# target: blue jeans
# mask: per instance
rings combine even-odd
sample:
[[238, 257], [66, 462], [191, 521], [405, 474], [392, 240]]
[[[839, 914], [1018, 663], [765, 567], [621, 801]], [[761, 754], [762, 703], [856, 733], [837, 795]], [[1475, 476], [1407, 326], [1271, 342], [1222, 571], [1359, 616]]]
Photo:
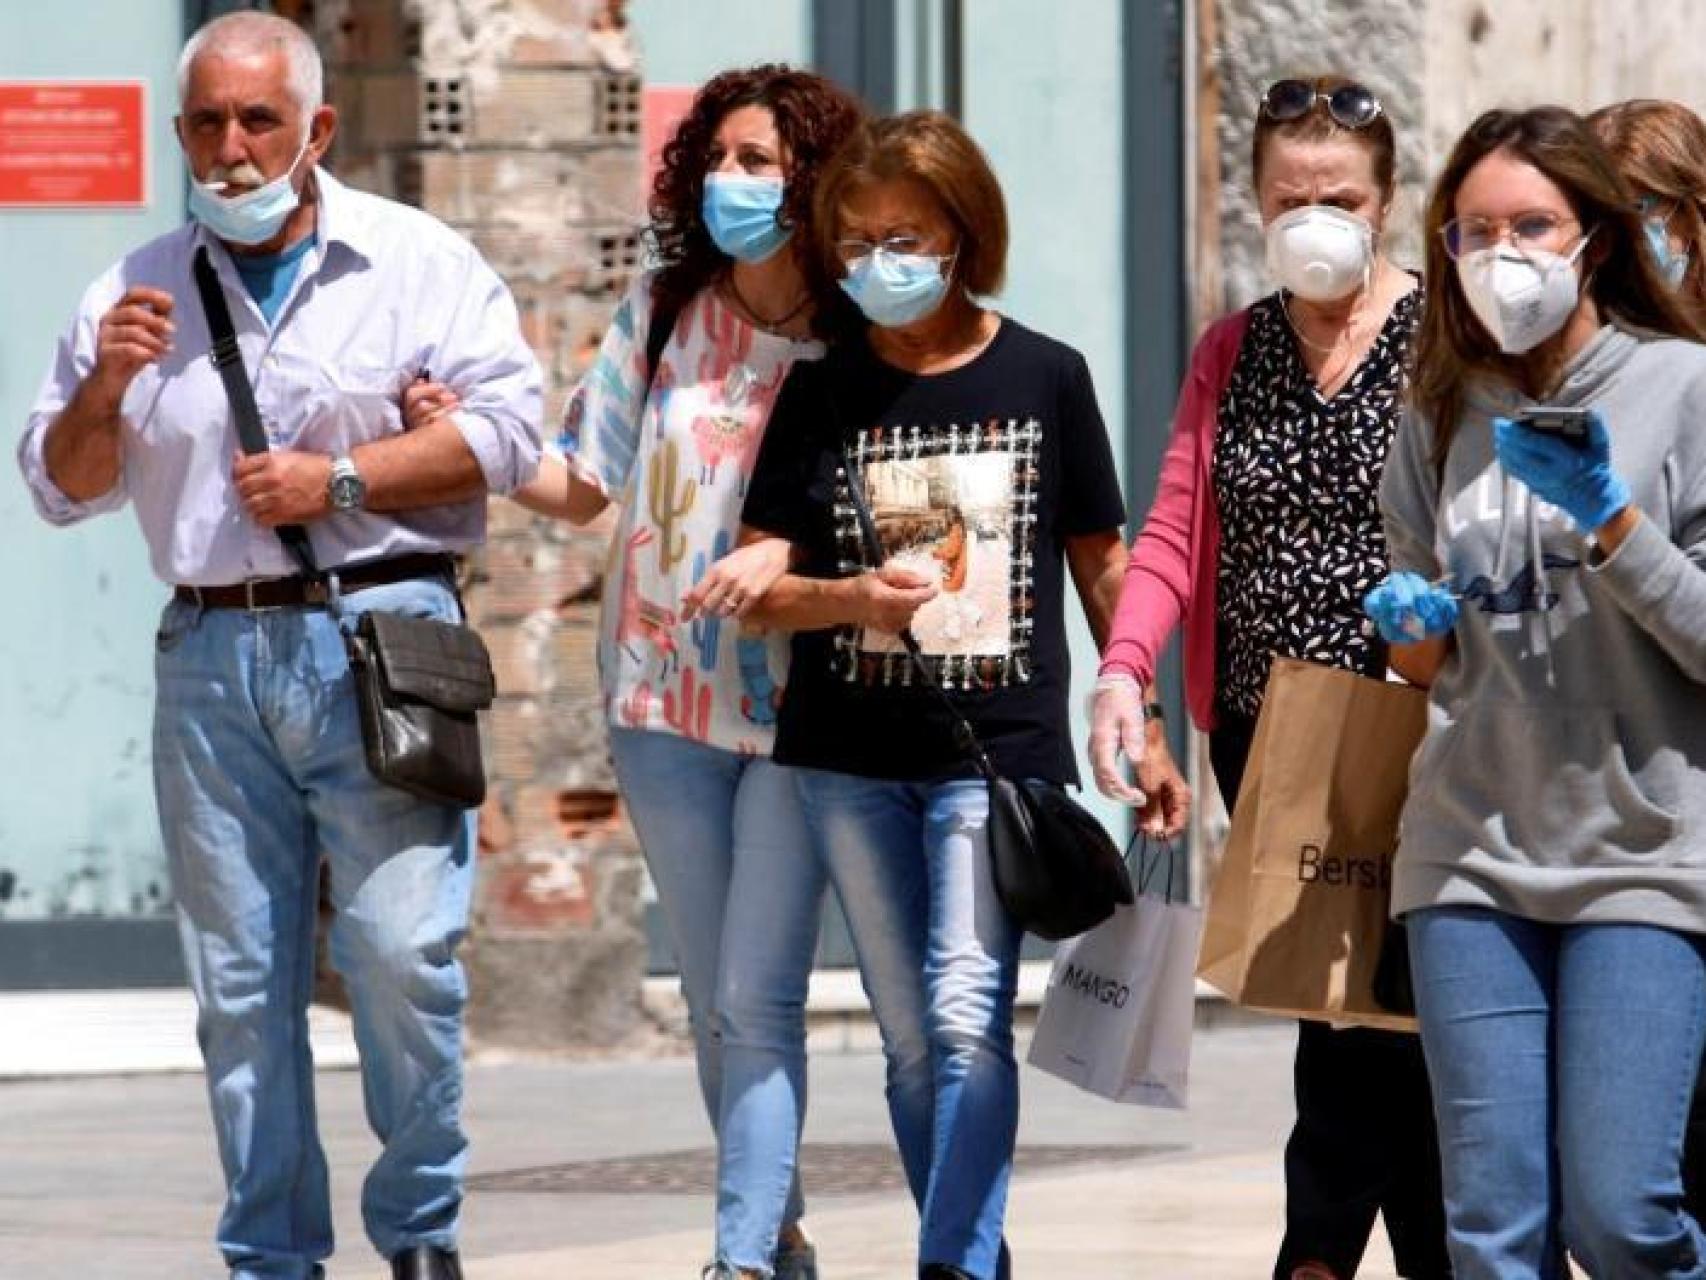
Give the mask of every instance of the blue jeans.
[[[333, 1244], [326, 1163], [317, 1132], [306, 1015], [313, 975], [319, 868], [325, 858], [336, 915], [330, 936], [331, 958], [350, 992], [368, 1121], [383, 1147], [361, 1193], [364, 1223], [375, 1248], [387, 1256], [415, 1244], [455, 1245], [466, 1149], [459, 1114], [462, 1091], [461, 1034], [466, 988], [455, 950], [466, 929], [472, 882], [473, 815], [426, 802], [374, 781], [366, 767], [352, 683], [337, 622], [323, 609], [209, 610], [175, 602], [166, 607], [157, 636], [154, 765], [157, 799], [189, 976], [199, 1005], [198, 1029], [227, 1191], [217, 1242], [239, 1280], [296, 1280], [317, 1275]], [[346, 614], [374, 609], [447, 619], [459, 616], [453, 592], [438, 580], [418, 580], [363, 590], [345, 597]]]
[[1706, 962], [1699, 937], [1652, 927], [1622, 924], [1549, 925], [1486, 909], [1432, 908], [1407, 915], [1418, 1010], [1440, 1128], [1448, 1233], [1456, 1280], [1558, 1280], [1565, 1275], [1560, 1254], [1565, 1246], [1591, 1276], [1624, 1279], [1706, 1277], [1701, 1230], [1683, 1210], [1679, 1166], [1685, 1125], [1706, 1031]]
[[610, 736], [613, 762], [674, 943], [694, 1036], [699, 1082], [718, 1139], [717, 1258], [733, 1267], [770, 1274], [780, 1228], [804, 1212], [796, 1161], [806, 1105], [805, 1003], [821, 916], [825, 876], [810, 844], [790, 769], [664, 732], [613, 728]]
[[995, 894], [988, 849], [988, 796], [982, 780], [925, 784], [877, 780], [839, 773], [798, 769], [807, 818], [849, 925], [865, 987], [882, 1034], [891, 1120], [912, 1193], [921, 1210], [919, 1264], [946, 1263], [983, 1280], [1005, 1273], [1002, 1227], [1017, 1127], [1019, 1090], [1011, 1027], [1022, 931], [1006, 914]]

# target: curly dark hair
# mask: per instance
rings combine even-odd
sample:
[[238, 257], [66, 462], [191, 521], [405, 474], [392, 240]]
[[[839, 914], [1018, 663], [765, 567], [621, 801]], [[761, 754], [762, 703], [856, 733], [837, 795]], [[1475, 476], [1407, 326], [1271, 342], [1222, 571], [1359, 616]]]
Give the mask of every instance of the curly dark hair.
[[650, 224], [647, 231], [659, 268], [653, 287], [659, 297], [682, 306], [727, 267], [729, 259], [712, 242], [701, 212], [704, 185], [714, 134], [728, 113], [751, 104], [769, 109], [790, 162], [780, 219], [795, 231], [788, 245], [814, 298], [814, 329], [822, 336], [843, 331], [854, 321], [851, 305], [812, 250], [812, 197], [822, 169], [865, 115], [859, 100], [829, 80], [779, 63], [719, 73], [698, 91], [687, 114], [664, 149], [649, 201]]

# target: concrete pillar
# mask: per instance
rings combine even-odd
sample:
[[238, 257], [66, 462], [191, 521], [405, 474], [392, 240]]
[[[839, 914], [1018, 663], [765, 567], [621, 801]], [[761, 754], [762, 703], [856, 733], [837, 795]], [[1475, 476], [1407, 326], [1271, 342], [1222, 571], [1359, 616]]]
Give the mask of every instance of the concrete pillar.
[[[527, 336], [546, 370], [548, 437], [571, 384], [593, 355], [617, 298], [639, 266], [641, 217], [640, 89], [619, 0], [318, 0], [312, 20], [328, 65], [328, 92], [342, 119], [332, 167], [349, 183], [422, 206], [468, 236], [513, 289]], [[608, 530], [577, 532], [494, 499], [487, 547], [473, 567], [467, 605], [493, 652], [501, 694], [484, 727], [492, 796], [481, 815], [480, 864], [472, 938], [464, 953], [473, 987], [470, 1032], [480, 1042], [522, 1048], [612, 1045], [641, 1030], [643, 864], [619, 806], [608, 760], [593, 654]]]

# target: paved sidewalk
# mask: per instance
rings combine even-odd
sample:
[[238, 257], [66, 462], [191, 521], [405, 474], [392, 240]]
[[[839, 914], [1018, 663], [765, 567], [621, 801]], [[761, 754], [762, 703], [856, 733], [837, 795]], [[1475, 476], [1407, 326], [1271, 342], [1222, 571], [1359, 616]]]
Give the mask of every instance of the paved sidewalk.
[[[1009, 1227], [1021, 1280], [1131, 1280], [1258, 1280], [1268, 1274], [1280, 1219], [1279, 1151], [1289, 1122], [1291, 1028], [1263, 1024], [1209, 1029], [1197, 1037], [1192, 1109], [1182, 1113], [1113, 1106], [1025, 1069], [1020, 1172], [1014, 1184]], [[621, 1062], [477, 1063], [469, 1073], [468, 1116], [474, 1146], [464, 1245], [471, 1280], [578, 1280], [582, 1277], [692, 1280], [709, 1250], [708, 1139], [687, 1057]], [[43, 1280], [213, 1280], [221, 1274], [209, 1243], [220, 1202], [215, 1151], [199, 1077], [172, 1075], [13, 1082], [0, 1089], [0, 1274]], [[915, 1219], [890, 1152], [880, 1059], [871, 1052], [814, 1051], [807, 1144], [811, 1228], [819, 1241], [824, 1280], [903, 1280], [911, 1275]], [[361, 1176], [374, 1153], [353, 1071], [327, 1071], [320, 1076], [321, 1117], [333, 1172], [341, 1250], [331, 1270], [337, 1280], [383, 1280], [386, 1274], [362, 1237], [357, 1206]], [[1391, 1280], [1390, 1255], [1378, 1237], [1361, 1276]]]

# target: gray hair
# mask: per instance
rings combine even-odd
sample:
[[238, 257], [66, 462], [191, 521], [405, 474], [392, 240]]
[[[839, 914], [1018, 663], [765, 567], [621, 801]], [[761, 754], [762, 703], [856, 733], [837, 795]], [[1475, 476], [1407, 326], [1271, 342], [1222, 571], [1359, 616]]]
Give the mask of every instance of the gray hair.
[[180, 55], [177, 74], [180, 107], [187, 93], [192, 65], [205, 52], [235, 57], [282, 51], [287, 59], [289, 91], [302, 109], [304, 127], [323, 102], [324, 74], [319, 52], [310, 36], [293, 22], [276, 15], [254, 11], [238, 11], [215, 19], [202, 26], [191, 36]]

